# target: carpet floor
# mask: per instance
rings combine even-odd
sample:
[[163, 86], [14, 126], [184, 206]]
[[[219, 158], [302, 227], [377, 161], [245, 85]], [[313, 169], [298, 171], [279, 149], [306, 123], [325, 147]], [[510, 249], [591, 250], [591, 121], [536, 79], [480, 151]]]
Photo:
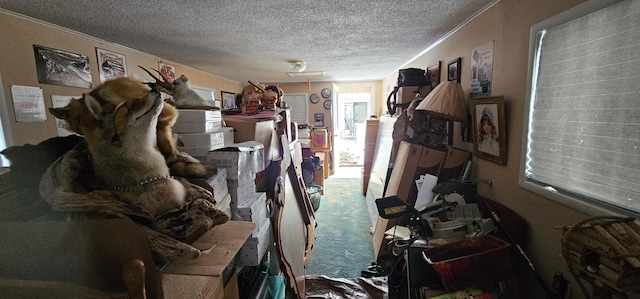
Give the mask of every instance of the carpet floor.
[[337, 278], [352, 278], [361, 277], [361, 271], [367, 269], [375, 259], [372, 244], [372, 236], [370, 232], [370, 222], [364, 195], [362, 195], [360, 177], [354, 178], [336, 177], [332, 176], [325, 180], [325, 193], [321, 199], [319, 207], [315, 214], [317, 221], [316, 238], [311, 257], [307, 270], [307, 274], [317, 274]]

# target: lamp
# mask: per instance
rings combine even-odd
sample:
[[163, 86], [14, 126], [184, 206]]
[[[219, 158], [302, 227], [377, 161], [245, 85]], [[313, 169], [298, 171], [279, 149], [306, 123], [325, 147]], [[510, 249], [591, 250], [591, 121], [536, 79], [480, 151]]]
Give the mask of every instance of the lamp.
[[301, 72], [305, 70], [306, 68], [306, 64], [304, 61], [298, 60], [292, 60], [294, 61], [289, 61], [289, 62], [291, 65], [292, 70], [296, 72]]
[[428, 114], [437, 118], [441, 118], [466, 123], [467, 119], [467, 107], [463, 89], [461, 85], [455, 81], [448, 81], [438, 84], [434, 90], [432, 91], [417, 105], [416, 110], [423, 110]]

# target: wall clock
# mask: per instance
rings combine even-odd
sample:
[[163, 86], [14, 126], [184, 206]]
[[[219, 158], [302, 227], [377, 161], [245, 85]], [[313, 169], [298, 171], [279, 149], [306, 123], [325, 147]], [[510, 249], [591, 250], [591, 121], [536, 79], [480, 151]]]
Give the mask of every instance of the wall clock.
[[331, 97], [331, 90], [328, 88], [324, 88], [323, 90], [322, 88], [321, 94], [323, 98], [327, 98], [327, 99]]
[[331, 100], [325, 100], [323, 103], [324, 108], [327, 110], [331, 110], [331, 104], [332, 106]]
[[314, 93], [315, 94], [311, 94], [310, 98], [310, 102], [314, 104], [318, 103], [319, 101], [319, 97], [318, 95]]

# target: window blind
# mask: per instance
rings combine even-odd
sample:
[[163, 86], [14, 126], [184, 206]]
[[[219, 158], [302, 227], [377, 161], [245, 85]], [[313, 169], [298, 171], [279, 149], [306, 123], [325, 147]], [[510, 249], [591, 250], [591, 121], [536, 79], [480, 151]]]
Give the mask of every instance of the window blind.
[[537, 71], [533, 75], [532, 95], [530, 100], [529, 131], [525, 172], [526, 178], [549, 186], [558, 191], [576, 195], [638, 213], [640, 209], [640, 0], [624, 1], [537, 33]]

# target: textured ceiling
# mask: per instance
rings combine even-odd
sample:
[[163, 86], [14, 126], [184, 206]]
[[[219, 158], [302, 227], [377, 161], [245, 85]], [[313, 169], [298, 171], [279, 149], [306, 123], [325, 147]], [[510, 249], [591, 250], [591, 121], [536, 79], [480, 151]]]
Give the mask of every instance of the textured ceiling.
[[306, 78], [292, 78], [285, 73], [291, 71], [289, 60], [302, 60], [307, 62], [307, 71], [324, 71], [324, 77], [312, 77], [313, 82], [324, 81], [380, 80], [390, 75], [456, 27], [498, 0], [379, 0], [367, 1], [345, 0], [338, 1], [284, 0], [244, 1], [233, 0], [213, 1], [191, 0], [176, 1], [160, 0], [119, 0], [99, 1], [77, 0], [0, 0], [1, 8], [67, 28], [197, 69], [240, 82], [305, 82]]

